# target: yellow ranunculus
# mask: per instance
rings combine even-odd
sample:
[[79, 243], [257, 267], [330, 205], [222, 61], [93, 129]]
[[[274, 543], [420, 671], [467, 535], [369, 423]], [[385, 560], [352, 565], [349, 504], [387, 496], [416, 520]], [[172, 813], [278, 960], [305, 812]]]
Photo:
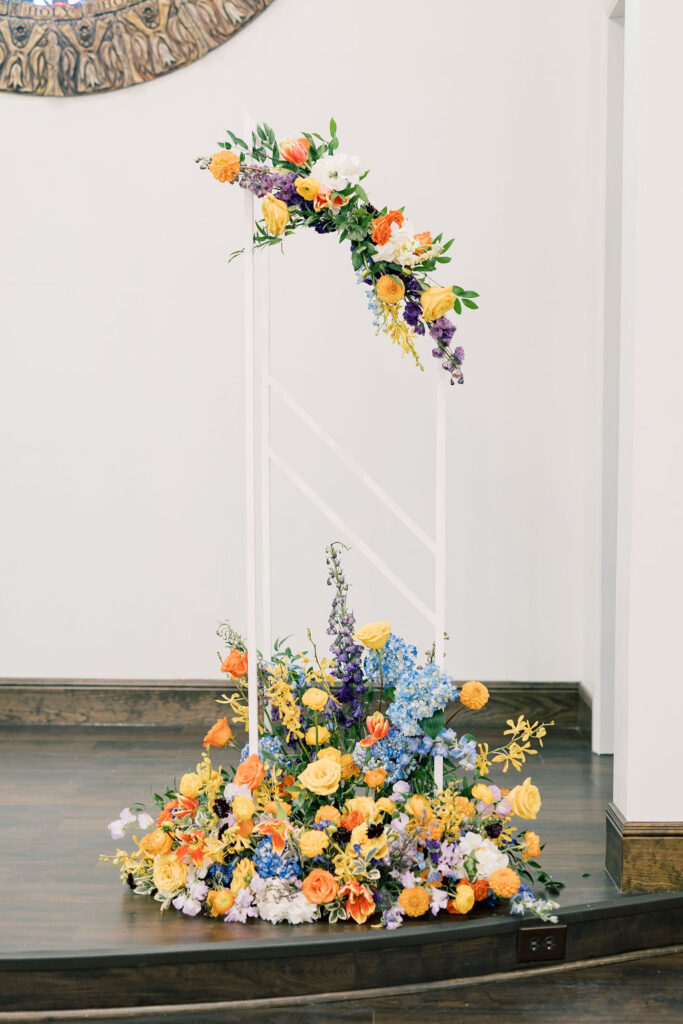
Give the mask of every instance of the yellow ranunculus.
[[468, 885], [461, 885], [457, 887], [456, 895], [452, 901], [452, 907], [454, 912], [458, 914], [467, 914], [473, 907], [475, 900], [474, 889]]
[[309, 687], [302, 696], [301, 700], [304, 705], [314, 711], [322, 711], [325, 707], [329, 699], [328, 694], [323, 690], [317, 687]]
[[298, 177], [294, 183], [297, 193], [305, 199], [310, 201], [314, 199], [321, 190], [321, 184], [318, 179], [311, 177], [302, 178]]
[[390, 622], [382, 621], [367, 624], [356, 631], [354, 635], [354, 641], [361, 643], [367, 648], [374, 650], [382, 649], [385, 645], [391, 632]]
[[482, 783], [477, 783], [472, 789], [472, 797], [476, 800], [484, 802], [487, 805], [491, 805], [494, 801], [494, 797], [493, 793], [489, 787]]
[[255, 805], [252, 799], [243, 795], [236, 795], [233, 800], [232, 805], [232, 809], [238, 822], [246, 821], [253, 817], [256, 809]]
[[330, 736], [329, 730], [325, 726], [319, 725], [310, 727], [305, 734], [305, 742], [310, 746], [320, 745], [327, 742]]
[[215, 917], [224, 916], [231, 908], [234, 904], [234, 894], [228, 889], [221, 889], [217, 890], [209, 890], [206, 901], [211, 916]]
[[433, 814], [429, 803], [425, 797], [418, 794], [414, 794], [405, 802], [405, 811], [423, 824], [427, 824], [431, 821]]
[[166, 854], [170, 852], [172, 848], [172, 839], [170, 834], [157, 827], [153, 832], [144, 835], [139, 842], [139, 847], [148, 857], [154, 857], [160, 854]]
[[384, 812], [391, 815], [395, 811], [397, 806], [393, 801], [386, 797], [382, 797], [375, 802], [376, 817], [378, 812]]
[[256, 872], [255, 867], [252, 861], [246, 858], [242, 858], [238, 863], [234, 871], [230, 887], [231, 892], [235, 895], [240, 891], [247, 887], [253, 876]]
[[273, 235], [283, 235], [286, 226], [290, 219], [289, 211], [286, 203], [270, 194], [267, 194], [264, 198], [262, 204], [262, 211], [268, 232]]
[[178, 792], [182, 795], [193, 799], [197, 797], [201, 783], [201, 779], [197, 773], [192, 772], [182, 775], [180, 782]]
[[303, 856], [309, 858], [320, 856], [329, 844], [329, 840], [325, 832], [312, 829], [305, 832], [299, 837], [299, 846]]
[[531, 783], [531, 779], [527, 778], [521, 786], [519, 785], [513, 788], [508, 795], [512, 814], [517, 816], [526, 820], [532, 820], [536, 818], [541, 805], [541, 800], [539, 791], [537, 787]]
[[166, 894], [170, 894], [185, 886], [187, 879], [187, 866], [173, 854], [162, 854], [155, 857], [153, 872], [154, 883], [159, 892]]
[[310, 763], [299, 776], [299, 782], [308, 790], [318, 795], [327, 796], [337, 791], [341, 778], [341, 766], [334, 760], [330, 758], [324, 758]]
[[353, 759], [353, 757], [349, 752], [341, 755], [341, 777], [345, 780], [356, 777], [360, 777], [361, 772]]
[[373, 822], [375, 815], [375, 801], [371, 798], [367, 796], [360, 796], [351, 798], [347, 801], [346, 806], [349, 811], [359, 810], [366, 822]]
[[318, 759], [323, 758], [329, 758], [336, 761], [337, 763], [341, 764], [342, 758], [341, 752], [337, 748], [331, 747], [326, 747], [319, 750], [317, 755]]
[[425, 290], [421, 295], [420, 300], [423, 311], [424, 319], [429, 322], [436, 320], [453, 308], [455, 300], [455, 296], [451, 288], [437, 286], [432, 286]]

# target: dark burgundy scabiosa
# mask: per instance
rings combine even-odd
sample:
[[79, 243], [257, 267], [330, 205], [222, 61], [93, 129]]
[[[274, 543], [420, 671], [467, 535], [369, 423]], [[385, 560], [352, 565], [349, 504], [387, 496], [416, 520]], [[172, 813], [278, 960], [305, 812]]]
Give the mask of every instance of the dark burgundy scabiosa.
[[230, 813], [231, 805], [228, 801], [223, 798], [217, 798], [214, 802], [213, 809], [218, 818], [221, 819], [227, 818]]
[[331, 835], [334, 842], [341, 846], [345, 846], [351, 840], [351, 831], [344, 827], [340, 827]]
[[342, 728], [348, 728], [359, 722], [363, 713], [361, 699], [365, 689], [362, 666], [363, 648], [354, 641], [355, 621], [353, 613], [346, 608], [348, 588], [340, 562], [338, 544], [331, 544], [327, 549], [328, 580], [327, 585], [336, 587], [329, 619], [328, 634], [334, 638], [331, 647], [335, 665], [333, 674], [339, 680], [340, 686], [335, 695], [339, 703], [335, 708], [334, 714]]
[[490, 823], [485, 826], [485, 830], [487, 834], [491, 839], [495, 839], [499, 837], [503, 831], [503, 827], [501, 821], [495, 821]]
[[367, 835], [369, 839], [377, 838], [384, 833], [384, 826], [378, 823], [369, 825], [367, 829]]

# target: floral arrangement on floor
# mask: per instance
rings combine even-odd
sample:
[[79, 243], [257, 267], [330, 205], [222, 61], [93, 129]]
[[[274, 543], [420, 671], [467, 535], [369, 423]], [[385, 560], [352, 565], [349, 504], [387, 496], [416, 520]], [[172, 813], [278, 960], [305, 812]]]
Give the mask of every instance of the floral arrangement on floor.
[[[461, 315], [463, 308], [476, 309], [478, 293], [456, 286], [442, 287], [430, 278], [438, 264], [448, 263], [453, 239], [444, 241], [441, 232], [433, 237], [430, 231], [417, 231], [401, 209], [378, 208], [371, 203], [361, 183], [369, 172], [357, 157], [340, 152], [335, 120], [331, 119], [328, 139], [316, 133], [303, 133], [300, 137], [277, 140], [268, 124], [257, 124], [249, 144], [228, 129], [229, 140], [217, 143], [221, 149], [210, 158], [198, 158], [198, 163], [220, 182], [234, 183], [262, 199], [263, 220], [256, 223], [253, 241], [255, 249], [276, 244], [299, 227], [310, 227], [320, 234], [336, 232], [340, 242], [350, 242], [352, 264], [358, 278], [369, 290], [369, 305], [377, 332], [383, 331], [423, 369], [416, 347], [417, 337], [430, 334], [433, 356], [438, 359], [454, 383], [463, 381], [464, 348], [451, 344], [456, 327], [446, 314], [452, 310]], [[239, 249], [231, 258], [243, 253]]]
[[[356, 921], [396, 929], [404, 918], [438, 914], [467, 915], [478, 905], [506, 905], [512, 914], [530, 912], [553, 922], [558, 903], [535, 896], [527, 883], [537, 881], [554, 894], [561, 888], [537, 864], [542, 847], [537, 833], [515, 822], [535, 821], [542, 802], [530, 778], [508, 789], [488, 777], [492, 766], [520, 771], [551, 723], [508, 720], [504, 743], [492, 750], [465, 732], [458, 735], [446, 718], [446, 706], [458, 702], [451, 719], [465, 709], [476, 711], [486, 704], [489, 692], [481, 682], [469, 681], [459, 691], [452, 677], [434, 662], [432, 650], [421, 665], [415, 648], [393, 633], [388, 622], [375, 622], [356, 630], [340, 559], [340, 544], [327, 548], [328, 584], [335, 590], [328, 627], [332, 659], [320, 658], [311, 636], [312, 656], [293, 652], [285, 642], [277, 643], [270, 659], [258, 658], [258, 680], [261, 710], [258, 752], [241, 749], [237, 768], [214, 765], [208, 751], [235, 745], [234, 727], [247, 725], [246, 657], [243, 639], [226, 623], [218, 629], [229, 648], [220, 669], [235, 682], [235, 693], [221, 696], [234, 721], [222, 716], [207, 732], [201, 761], [156, 801], [154, 817], [138, 805], [126, 808], [108, 830], [117, 841], [133, 824], [149, 831], [134, 840], [134, 852], [118, 849], [113, 859], [131, 890], [189, 915], [202, 913], [234, 923], [257, 917], [270, 922]], [[434, 756], [444, 757], [444, 789], [434, 790]]]

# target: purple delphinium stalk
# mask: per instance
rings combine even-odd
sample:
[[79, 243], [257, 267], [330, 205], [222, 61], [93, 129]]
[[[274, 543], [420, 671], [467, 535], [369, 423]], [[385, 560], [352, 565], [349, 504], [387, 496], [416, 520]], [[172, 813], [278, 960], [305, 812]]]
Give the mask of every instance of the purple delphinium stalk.
[[341, 706], [335, 706], [335, 716], [342, 728], [348, 728], [358, 723], [362, 716], [362, 695], [365, 691], [362, 666], [363, 648], [354, 641], [355, 618], [352, 612], [347, 609], [346, 602], [348, 588], [339, 558], [338, 545], [332, 543], [327, 549], [328, 585], [336, 587], [329, 619], [328, 634], [334, 638], [331, 648], [335, 663], [334, 674], [341, 684], [336, 696]]

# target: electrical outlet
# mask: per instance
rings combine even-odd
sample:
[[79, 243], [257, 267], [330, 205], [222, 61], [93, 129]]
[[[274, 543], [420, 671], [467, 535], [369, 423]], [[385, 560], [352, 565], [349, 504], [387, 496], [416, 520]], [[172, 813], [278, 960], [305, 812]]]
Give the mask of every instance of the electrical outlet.
[[517, 949], [517, 962], [564, 960], [566, 952], [567, 924], [542, 924], [538, 925], [520, 928], [518, 932]]

